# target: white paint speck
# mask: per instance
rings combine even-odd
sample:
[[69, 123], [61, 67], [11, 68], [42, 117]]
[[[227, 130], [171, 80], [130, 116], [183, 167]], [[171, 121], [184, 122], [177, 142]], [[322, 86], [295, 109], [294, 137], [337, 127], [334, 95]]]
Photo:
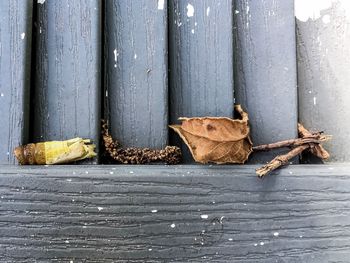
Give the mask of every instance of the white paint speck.
[[23, 33], [25, 32], [21, 33], [21, 39], [23, 40], [25, 37], [25, 33]]
[[73, 260], [70, 260], [70, 263], [74, 263]]
[[119, 54], [115, 48], [113, 52], [114, 54], [114, 59], [116, 63], [117, 61], [117, 59]]
[[0, 96], [3, 97], [4, 97], [4, 93], [0, 93]]
[[194, 24], [196, 27], [198, 25], [196, 21]]
[[70, 243], [69, 240], [65, 240], [65, 243], [69, 244]]
[[170, 225], [171, 228], [175, 228], [176, 225], [174, 223]]
[[163, 10], [164, 8], [164, 0], [158, 0], [158, 10]]
[[193, 5], [189, 4], [187, 6], [187, 15], [188, 17], [192, 17], [194, 14], [194, 9]]
[[193, 35], [195, 33], [194, 29], [192, 29], [191, 32]]
[[102, 211], [103, 209], [103, 207], [97, 207], [98, 211]]
[[239, 14], [239, 10], [235, 10], [235, 14]]
[[134, 59], [137, 59], [137, 54], [134, 54]]
[[152, 248], [149, 248], [148, 251], [152, 251]]
[[254, 244], [255, 248], [258, 244], [256, 243]]
[[301, 236], [300, 234], [299, 238], [303, 238], [302, 234]]
[[330, 23], [330, 15], [326, 14], [328, 15], [324, 15], [322, 18], [323, 23], [326, 24]]
[[71, 173], [74, 175], [77, 173], [74, 171]]
[[41, 35], [42, 31], [42, 28], [40, 26], [39, 28], [39, 32]]
[[85, 174], [89, 174], [89, 172], [87, 171], [85, 171]]
[[277, 236], [278, 238], [279, 234], [278, 232], [274, 232], [273, 234], [276, 238]]
[[37, 3], [40, 4], [44, 4], [45, 2], [45, 0], [38, 0]]
[[202, 220], [203, 219], [208, 219], [208, 215], [206, 214], [204, 214], [200, 216]]
[[8, 155], [10, 155], [10, 152], [5, 153]]
[[212, 200], [212, 204], [215, 204], [217, 202], [213, 201]]
[[117, 64], [114, 64], [114, 68], [118, 67], [117, 66]]
[[155, 209], [150, 211], [153, 213], [157, 213], [159, 211]]
[[264, 242], [260, 242], [260, 246], [263, 246], [265, 243]]
[[135, 172], [131, 171], [128, 173], [132, 174]]
[[227, 240], [232, 241], [233, 241], [233, 238], [230, 238]]
[[313, 104], [316, 105], [317, 103], [317, 98], [315, 97], [313, 97]]
[[115, 173], [112, 171], [110, 171], [109, 174], [111, 174], [111, 175]]
[[206, 15], [209, 16], [210, 12], [210, 7], [207, 7], [206, 11]]
[[66, 179], [67, 182], [72, 182], [72, 179]]

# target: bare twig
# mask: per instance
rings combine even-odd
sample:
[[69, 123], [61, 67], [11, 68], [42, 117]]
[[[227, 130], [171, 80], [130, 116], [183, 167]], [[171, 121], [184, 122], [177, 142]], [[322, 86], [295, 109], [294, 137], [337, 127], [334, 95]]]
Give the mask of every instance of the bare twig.
[[288, 153], [283, 155], [279, 155], [276, 157], [271, 161], [265, 165], [255, 171], [260, 178], [264, 176], [283, 165], [287, 164], [289, 160], [293, 158], [298, 155], [305, 150], [311, 146], [307, 144], [296, 147], [289, 152]]
[[310, 148], [310, 152], [320, 158], [325, 159], [329, 158], [329, 153], [322, 147], [321, 143], [332, 138], [328, 135], [324, 135], [320, 132], [314, 133], [309, 132], [302, 124], [298, 124], [298, 131], [301, 138], [282, 141], [280, 142], [253, 147], [253, 151], [269, 150], [284, 147], [294, 147], [291, 151], [285, 154], [278, 156], [268, 163], [262, 167], [256, 170], [257, 175], [261, 178], [276, 169], [288, 163], [289, 160], [298, 155], [304, 151]]

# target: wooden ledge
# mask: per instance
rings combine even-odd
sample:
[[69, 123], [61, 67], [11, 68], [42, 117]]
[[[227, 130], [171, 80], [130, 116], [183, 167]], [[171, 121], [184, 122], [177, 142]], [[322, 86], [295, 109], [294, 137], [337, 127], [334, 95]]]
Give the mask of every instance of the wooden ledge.
[[38, 167], [0, 166], [0, 257], [3, 262], [71, 262], [254, 262], [347, 262], [350, 254], [350, 164], [334, 165], [300, 165], [290, 166], [262, 179], [258, 179], [254, 173], [256, 166], [203, 166], [199, 165], [177, 166], [62, 166]]

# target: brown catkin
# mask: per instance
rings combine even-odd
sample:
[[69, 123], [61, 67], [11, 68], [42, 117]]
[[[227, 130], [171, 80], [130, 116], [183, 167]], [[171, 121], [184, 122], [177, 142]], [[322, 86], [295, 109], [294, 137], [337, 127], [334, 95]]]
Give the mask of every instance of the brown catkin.
[[113, 159], [120, 163], [125, 164], [144, 164], [154, 162], [164, 162], [168, 164], [177, 164], [181, 162], [182, 156], [180, 148], [175, 146], [167, 146], [162, 150], [146, 148], [139, 148], [131, 147], [123, 149], [120, 145], [118, 141], [114, 141], [112, 137], [109, 133], [107, 122], [103, 120], [102, 123], [102, 136], [104, 144], [106, 150]]

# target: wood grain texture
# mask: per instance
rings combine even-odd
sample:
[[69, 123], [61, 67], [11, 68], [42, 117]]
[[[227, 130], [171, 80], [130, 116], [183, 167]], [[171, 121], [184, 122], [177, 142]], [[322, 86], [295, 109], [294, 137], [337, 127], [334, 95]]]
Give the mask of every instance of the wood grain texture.
[[257, 166], [104, 166], [0, 167], [0, 256], [3, 262], [194, 262], [347, 262], [350, 255], [350, 230], [349, 226], [350, 206], [350, 166], [341, 165], [307, 166], [290, 166], [260, 180], [253, 171]]
[[[298, 69], [299, 105], [299, 116], [302, 123], [308, 128], [312, 130], [321, 130], [328, 134], [332, 134], [333, 138], [330, 142], [325, 144], [326, 149], [330, 152], [331, 156], [330, 161], [345, 162], [350, 161], [349, 149], [350, 145], [350, 135], [349, 131], [350, 127], [350, 95], [349, 91], [350, 79], [349, 69], [350, 65], [350, 8], [347, 1], [335, 1], [323, 6], [324, 9], [320, 10], [320, 16], [313, 17], [314, 19], [297, 15], [297, 35]], [[303, 13], [307, 10], [304, 4], [306, 3], [301, 1], [297, 7]]]
[[12, 153], [15, 147], [27, 141], [28, 137], [29, 113], [28, 103], [29, 99], [31, 60], [32, 26], [32, 17], [33, 5], [31, 1], [9, 0], [2, 0], [0, 3], [0, 118], [1, 122], [0, 129], [0, 164], [13, 164], [15, 160]]
[[[235, 51], [236, 55], [235, 70], [235, 89], [237, 101], [249, 112], [252, 138], [254, 145], [264, 144], [297, 137], [297, 90], [295, 24], [293, 0], [282, 1], [268, 0], [235, 0]], [[269, 160], [280, 151], [253, 155], [252, 162], [263, 163]]]
[[[177, 123], [179, 117], [214, 116], [220, 116], [233, 117], [233, 49], [232, 26], [232, 0], [220, 0], [216, 1], [208, 0], [192, 0], [188, 1], [174, 0], [169, 3], [169, 55], [170, 79], [169, 83], [170, 91], [170, 119], [171, 123]], [[187, 150], [184, 144], [180, 142], [174, 133], [171, 141]], [[188, 151], [185, 151], [185, 161], [193, 160]]]
[[35, 141], [50, 140], [61, 140], [76, 137], [91, 138], [97, 145], [100, 136], [99, 129], [100, 125], [101, 45], [102, 40], [101, 31], [101, 1], [97, 0], [86, 1], [82, 0], [73, 1], [65, 0], [61, 1], [47, 0], [42, 4], [37, 3], [38, 13], [36, 32], [36, 61], [34, 115], [34, 126], [33, 135]]
[[163, 148], [168, 142], [168, 114], [167, 41], [167, 1], [157, 1], [141, 0], [137, 1], [121, 0], [106, 1], [105, 51], [106, 63], [106, 81], [108, 106], [111, 134], [124, 146], [135, 146], [140, 147]]

